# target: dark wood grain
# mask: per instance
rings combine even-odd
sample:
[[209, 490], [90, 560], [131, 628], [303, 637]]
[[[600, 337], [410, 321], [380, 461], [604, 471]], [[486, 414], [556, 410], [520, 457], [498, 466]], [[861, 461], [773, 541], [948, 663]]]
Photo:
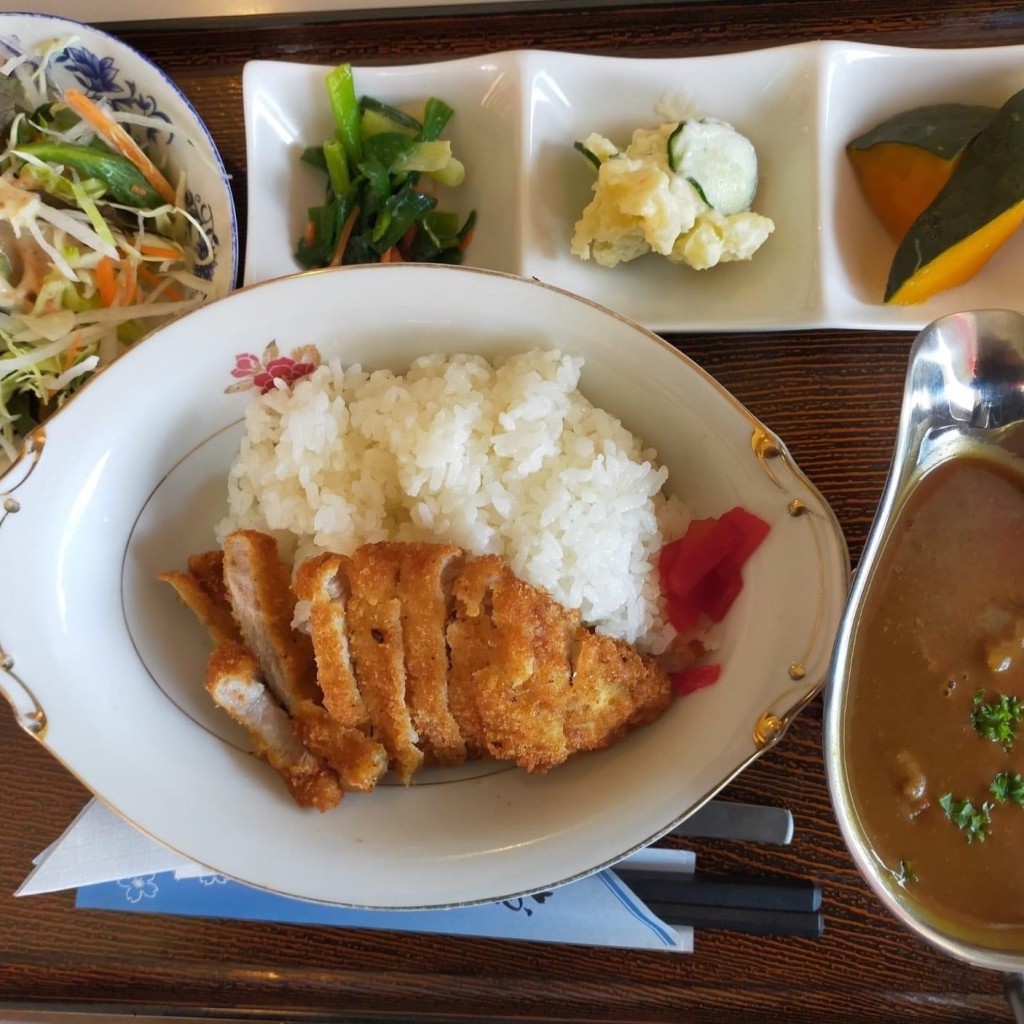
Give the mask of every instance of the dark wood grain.
[[[756, 938], [725, 932], [700, 933], [695, 956], [688, 956], [75, 911], [70, 893], [15, 900], [10, 895], [28, 871], [32, 857], [59, 835], [89, 796], [45, 751], [18, 730], [5, 708], [0, 716], [0, 1006], [137, 1009], [295, 1019], [313, 1015], [332, 1020], [701, 1021], [876, 1022], [903, 1020], [974, 1022], [1010, 1020], [997, 977], [944, 959], [898, 927], [866, 889], [843, 846], [829, 803], [821, 754], [821, 701], [799, 717], [782, 743], [727, 788], [726, 798], [789, 806], [797, 819], [794, 843], [784, 848], [707, 841], [694, 843], [705, 870], [812, 878], [823, 886], [826, 930], [822, 940]], [[1003, 0], [906, 3], [724, 0], [623, 8], [350, 20], [286, 26], [238, 22], [227, 27], [124, 31], [124, 37], [171, 73], [206, 120], [232, 173], [243, 226], [247, 183], [240, 72], [246, 59], [281, 59], [327, 63], [347, 59], [366, 64], [406, 63], [520, 47], [640, 56], [670, 56], [731, 51], [821, 37], [940, 47], [1024, 43], [1024, 5]], [[816, 332], [671, 337], [780, 436], [838, 514], [854, 560], [863, 546], [888, 469], [910, 339], [905, 333]]]

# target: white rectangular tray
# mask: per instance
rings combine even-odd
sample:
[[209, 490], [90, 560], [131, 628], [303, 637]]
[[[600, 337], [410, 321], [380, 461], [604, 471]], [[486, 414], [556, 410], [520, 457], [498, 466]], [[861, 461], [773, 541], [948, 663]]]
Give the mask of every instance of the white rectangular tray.
[[[931, 102], [1002, 103], [1024, 84], [1024, 46], [963, 50], [916, 50], [851, 43], [815, 42], [742, 53], [679, 59], [629, 59], [539, 51], [515, 51], [420, 66], [356, 68], [356, 91], [400, 106], [438, 95], [456, 110], [448, 132], [467, 169], [466, 183], [442, 196], [440, 208], [479, 214], [467, 264], [540, 279], [601, 303], [657, 331], [749, 331], [822, 327], [916, 330], [942, 315], [963, 309], [1024, 307], [1018, 269], [1024, 258], [1024, 234], [1011, 240], [974, 280], [916, 307], [885, 306], [881, 300], [895, 247], [864, 201], [844, 151], [847, 142], [894, 113]], [[753, 209], [774, 219], [776, 230], [752, 261], [697, 272], [650, 255], [610, 270], [571, 257], [568, 244], [576, 220], [589, 199], [593, 172], [572, 145], [596, 130], [624, 147], [634, 129], [661, 124], [658, 106], [682, 102], [706, 116], [727, 120], [751, 139], [758, 153], [761, 181]], [[324, 175], [298, 162], [302, 149], [330, 137], [334, 130], [323, 84], [326, 67], [280, 62], [250, 62], [243, 73], [249, 200], [246, 284], [299, 271], [293, 252], [309, 207], [323, 201]]]

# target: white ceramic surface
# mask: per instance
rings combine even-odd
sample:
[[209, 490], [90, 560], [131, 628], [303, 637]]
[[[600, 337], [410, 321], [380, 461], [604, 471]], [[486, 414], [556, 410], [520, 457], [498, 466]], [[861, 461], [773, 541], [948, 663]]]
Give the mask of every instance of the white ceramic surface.
[[[467, 170], [467, 185], [446, 195], [460, 212], [476, 206], [479, 216], [467, 263], [542, 280], [603, 303], [656, 331], [745, 331], [811, 327], [919, 329], [941, 315], [965, 308], [1022, 308], [1012, 272], [1024, 251], [1024, 236], [1017, 237], [971, 282], [917, 307], [887, 307], [881, 300], [894, 248], [856, 186], [844, 149], [847, 142], [893, 113], [928, 102], [961, 101], [1000, 105], [1024, 83], [1024, 46], [968, 50], [915, 50], [854, 43], [816, 42], [735, 54], [669, 59], [633, 59], [522, 50], [430, 65], [356, 69], [357, 92], [402, 105], [437, 93], [455, 108], [451, 134]], [[656, 107], [664, 101], [684, 101], [701, 113], [730, 121], [750, 138], [758, 151], [761, 179], [754, 209], [774, 219], [776, 231], [749, 263], [729, 264], [699, 273], [650, 255], [611, 270], [577, 260], [567, 250], [575, 221], [589, 200], [593, 172], [571, 144], [595, 130], [625, 146], [633, 129], [661, 123]], [[325, 67], [256, 61], [244, 69], [244, 92], [249, 178], [249, 246], [245, 274], [246, 283], [297, 272], [292, 254], [309, 205], [323, 201], [323, 176], [297, 162], [303, 147], [329, 137], [332, 127], [323, 85]]]
[[1024, 309], [1024, 296], [1019, 283], [1019, 268], [1024, 257], [1024, 233], [1017, 233], [991, 260], [973, 280], [915, 307], [888, 307], [877, 301], [884, 291], [894, 245], [864, 201], [843, 148], [846, 143], [898, 112], [931, 103], [956, 102], [1000, 106], [1024, 85], [1024, 46], [966, 50], [919, 50], [823, 43], [820, 134], [821, 244], [826, 318], [840, 327], [921, 329], [942, 316], [969, 309]]
[[[782, 447], [736, 400], [677, 350], [623, 318], [559, 290], [500, 274], [454, 268], [391, 265], [320, 272], [249, 287], [165, 327], [105, 371], [50, 421], [0, 483], [0, 564], [17, 585], [0, 588], [0, 646], [9, 658], [0, 680], [24, 727], [111, 806], [165, 844], [219, 872], [278, 892], [332, 902], [383, 907], [440, 906], [493, 900], [553, 886], [612, 863], [676, 825], [775, 740], [822, 682], [848, 583], [848, 555], [834, 516]], [[260, 352], [273, 339], [284, 354], [306, 343], [369, 367], [405, 368], [414, 356], [432, 351], [475, 351], [490, 357], [535, 346], [557, 347], [586, 357], [581, 389], [657, 449], [675, 490], [701, 515], [719, 514], [739, 502], [771, 523], [772, 531], [745, 571], [747, 585], [722, 628], [719, 683], [675, 703], [661, 719], [608, 751], [582, 756], [540, 778], [494, 764], [459, 770], [431, 769], [409, 789], [389, 784], [366, 796], [351, 795], [325, 816], [295, 807], [272, 770], [246, 753], [244, 738], [226, 726], [201, 694], [206, 635], [155, 574], [214, 544], [213, 526], [225, 509], [226, 473], [249, 392], [225, 394], [237, 352]]]
[[[463, 217], [474, 209], [489, 226], [486, 233], [474, 233], [469, 264], [516, 274], [522, 265], [520, 233], [522, 198], [518, 153], [522, 126], [519, 114], [520, 72], [517, 54], [500, 55], [412, 67], [359, 69], [358, 91], [398, 106], [433, 96], [452, 101], [456, 111], [443, 136], [451, 140], [454, 154], [471, 162], [473, 170], [459, 188], [438, 190], [438, 208], [457, 212]], [[307, 221], [307, 208], [324, 202], [325, 174], [299, 160], [304, 148], [333, 137], [334, 125], [324, 86], [325, 68], [279, 62], [249, 62], [243, 72], [250, 205], [244, 282], [248, 284], [301, 271], [292, 253]]]
[[5, 59], [4, 42], [25, 53], [52, 40], [69, 40], [69, 46], [51, 65], [60, 82], [80, 88], [90, 96], [105, 98], [117, 110], [165, 119], [180, 130], [174, 133], [131, 129], [155, 159], [166, 167], [174, 184], [182, 171], [186, 181], [185, 206], [202, 226], [213, 250], [213, 260], [206, 260], [206, 244], [199, 232], [192, 232], [192, 245], [197, 261], [194, 272], [214, 284], [218, 295], [225, 295], [234, 287], [238, 265], [238, 234], [234, 202], [227, 173], [211, 135], [188, 99], [164, 72], [128, 45], [92, 26], [64, 18], [32, 13], [0, 13], [0, 60]]

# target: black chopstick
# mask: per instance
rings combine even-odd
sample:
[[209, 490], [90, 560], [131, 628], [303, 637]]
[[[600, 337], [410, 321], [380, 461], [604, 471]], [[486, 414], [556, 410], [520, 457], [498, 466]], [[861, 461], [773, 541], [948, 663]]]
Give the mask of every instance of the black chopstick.
[[824, 931], [824, 922], [822, 913], [763, 910], [735, 907], [701, 906], [645, 901], [650, 910], [667, 925], [688, 925], [698, 929], [719, 929], [759, 935], [794, 937], [819, 938]]
[[821, 890], [810, 881], [763, 879], [731, 876], [724, 878], [706, 878], [683, 873], [660, 871], [648, 868], [631, 869], [627, 863], [621, 863], [614, 869], [622, 880], [642, 901], [685, 906], [728, 907], [742, 909], [799, 913], [815, 913], [821, 909]]
[[728, 930], [753, 934], [818, 938], [824, 931], [824, 921], [821, 912], [821, 892], [818, 886], [806, 880], [784, 880], [742, 877], [707, 878], [683, 872], [644, 867], [632, 868], [628, 862], [622, 862], [614, 869], [624, 884], [657, 916], [670, 925], [688, 925], [696, 928]]

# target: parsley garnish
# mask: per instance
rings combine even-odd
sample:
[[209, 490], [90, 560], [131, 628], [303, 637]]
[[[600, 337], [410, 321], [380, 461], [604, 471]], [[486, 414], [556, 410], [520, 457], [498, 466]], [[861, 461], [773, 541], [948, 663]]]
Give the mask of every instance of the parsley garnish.
[[946, 793], [939, 798], [938, 802], [948, 818], [962, 831], [966, 832], [967, 843], [982, 842], [988, 835], [991, 822], [990, 812], [993, 805], [986, 800], [979, 808], [975, 808], [969, 799], [959, 800], [953, 797], [952, 793]]
[[1000, 804], [1009, 801], [1024, 806], [1024, 780], [1019, 773], [1011, 774], [1004, 770], [995, 776], [988, 790]]
[[1024, 715], [1024, 706], [1018, 698], [1001, 693], [994, 702], [985, 702], [985, 691], [979, 688], [972, 699], [974, 707], [970, 716], [971, 725], [984, 737], [994, 742], [1001, 744], [1005, 752], [1010, 752]]

